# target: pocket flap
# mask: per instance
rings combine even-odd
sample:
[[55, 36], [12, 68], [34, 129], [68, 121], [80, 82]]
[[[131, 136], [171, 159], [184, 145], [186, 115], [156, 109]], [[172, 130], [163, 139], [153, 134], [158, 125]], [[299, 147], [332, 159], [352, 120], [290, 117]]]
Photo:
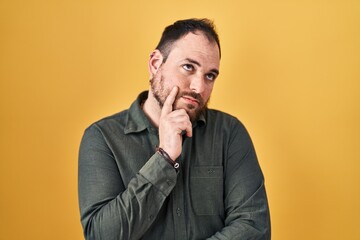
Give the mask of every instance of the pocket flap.
[[222, 178], [223, 176], [223, 166], [198, 166], [192, 168], [191, 171], [190, 177], [193, 178]]

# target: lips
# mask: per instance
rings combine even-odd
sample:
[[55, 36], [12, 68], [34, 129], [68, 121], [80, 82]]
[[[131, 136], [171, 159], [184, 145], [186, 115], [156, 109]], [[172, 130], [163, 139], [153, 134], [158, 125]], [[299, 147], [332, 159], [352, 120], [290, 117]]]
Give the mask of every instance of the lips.
[[198, 100], [189, 96], [182, 96], [183, 99], [187, 102], [193, 104], [195, 104], [199, 105], [200, 103]]

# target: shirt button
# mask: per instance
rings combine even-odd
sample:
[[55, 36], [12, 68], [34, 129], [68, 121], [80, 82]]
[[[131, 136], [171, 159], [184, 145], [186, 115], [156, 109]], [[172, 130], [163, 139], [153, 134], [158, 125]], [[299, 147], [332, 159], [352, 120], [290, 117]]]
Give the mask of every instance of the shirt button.
[[149, 217], [149, 221], [153, 220], [153, 215], [150, 215]]
[[177, 208], [176, 212], [177, 214], [177, 216], [181, 216], [181, 208]]
[[168, 179], [166, 181], [169, 186], [172, 185], [172, 181]]

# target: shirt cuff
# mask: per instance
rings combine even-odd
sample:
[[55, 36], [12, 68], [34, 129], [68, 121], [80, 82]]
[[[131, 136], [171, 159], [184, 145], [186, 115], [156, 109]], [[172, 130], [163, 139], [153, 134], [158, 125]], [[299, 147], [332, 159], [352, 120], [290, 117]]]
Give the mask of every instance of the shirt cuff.
[[176, 171], [172, 165], [168, 163], [162, 155], [157, 151], [147, 162], [140, 170], [139, 173], [145, 178], [153, 185], [161, 191], [165, 196], [169, 195], [176, 184], [177, 175]]

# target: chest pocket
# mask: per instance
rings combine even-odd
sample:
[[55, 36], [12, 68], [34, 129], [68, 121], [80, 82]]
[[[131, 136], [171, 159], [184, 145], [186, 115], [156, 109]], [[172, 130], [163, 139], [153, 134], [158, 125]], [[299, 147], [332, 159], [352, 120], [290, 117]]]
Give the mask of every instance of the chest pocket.
[[196, 215], [223, 215], [224, 208], [223, 203], [223, 166], [198, 166], [191, 169], [190, 178], [190, 190], [192, 207]]

